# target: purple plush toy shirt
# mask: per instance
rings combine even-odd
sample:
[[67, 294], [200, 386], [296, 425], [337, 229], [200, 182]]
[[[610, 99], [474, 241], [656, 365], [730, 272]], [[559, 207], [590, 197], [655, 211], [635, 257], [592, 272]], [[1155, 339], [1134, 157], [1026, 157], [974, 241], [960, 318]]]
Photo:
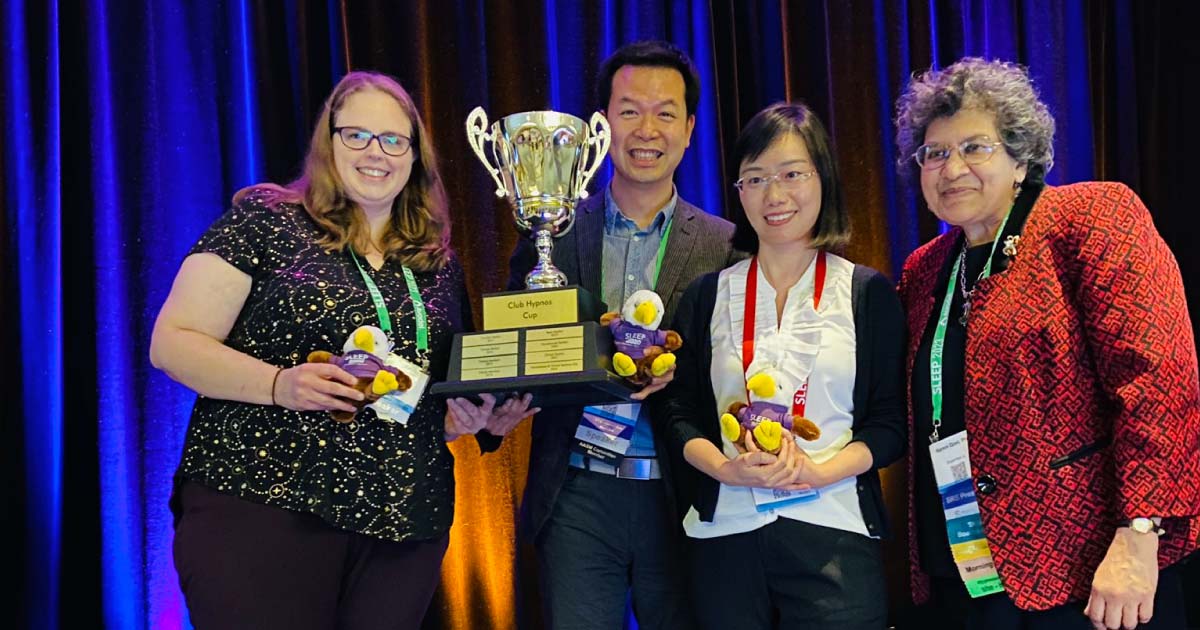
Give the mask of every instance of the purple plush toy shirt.
[[647, 347], [656, 345], [661, 346], [665, 344], [667, 338], [666, 331], [660, 330], [649, 330], [618, 318], [610, 322], [608, 326], [612, 334], [617, 351], [624, 353], [636, 360], [643, 358]]
[[761, 421], [769, 420], [781, 423], [785, 429], [791, 431], [793, 423], [793, 415], [788, 407], [774, 403], [762, 401], [756, 401], [738, 411], [738, 422], [748, 430], [753, 430]]
[[400, 374], [398, 368], [388, 366], [376, 356], [363, 350], [353, 350], [340, 356], [335, 355], [331, 357], [329, 362], [343, 369], [357, 378], [364, 378], [373, 379], [379, 370], [383, 370], [396, 375]]

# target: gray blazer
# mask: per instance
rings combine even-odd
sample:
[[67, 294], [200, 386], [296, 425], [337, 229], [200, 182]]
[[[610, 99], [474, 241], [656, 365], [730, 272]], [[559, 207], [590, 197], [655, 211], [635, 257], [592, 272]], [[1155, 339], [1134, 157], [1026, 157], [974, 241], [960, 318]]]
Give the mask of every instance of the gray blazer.
[[[708, 214], [679, 198], [656, 290], [665, 303], [664, 322], [672, 321], [683, 292], [693, 280], [709, 272], [722, 269], [747, 256], [732, 249], [733, 223]], [[519, 526], [521, 535], [530, 541], [534, 540], [551, 513], [559, 492], [566, 479], [571, 444], [583, 407], [562, 407], [541, 411], [533, 420], [531, 455]], [[601, 190], [579, 204], [572, 230], [556, 240], [552, 255], [554, 264], [566, 274], [569, 284], [578, 284], [597, 296], [602, 296], [601, 271], [605, 217], [604, 195]], [[524, 276], [536, 263], [536, 251], [529, 239], [521, 239], [510, 260], [509, 290], [524, 289]], [[476, 437], [484, 454], [497, 449], [502, 439], [482, 431]], [[654, 412], [651, 416], [657, 445], [665, 455], [666, 445], [665, 426]], [[664, 479], [670, 479], [668, 457], [659, 457]], [[610, 310], [621, 305], [609, 305]]]

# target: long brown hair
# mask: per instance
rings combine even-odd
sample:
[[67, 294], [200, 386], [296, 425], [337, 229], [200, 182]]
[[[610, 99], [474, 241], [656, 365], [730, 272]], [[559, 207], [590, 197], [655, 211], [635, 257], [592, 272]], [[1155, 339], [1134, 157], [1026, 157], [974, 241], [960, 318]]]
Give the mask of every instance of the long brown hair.
[[386, 94], [395, 99], [412, 123], [412, 149], [415, 153], [410, 179], [393, 203], [391, 219], [381, 242], [383, 254], [419, 271], [439, 270], [448, 260], [450, 253], [450, 227], [447, 196], [438, 169], [436, 156], [419, 113], [410, 95], [394, 78], [377, 72], [357, 71], [348, 74], [337, 84], [326, 101], [317, 120], [301, 177], [285, 186], [260, 185], [241, 190], [234, 197], [235, 203], [252, 191], [262, 194], [268, 204], [300, 203], [325, 233], [318, 242], [330, 251], [340, 251], [347, 247], [369, 243], [369, 228], [356, 203], [347, 197], [334, 163], [332, 126], [337, 113], [352, 94], [372, 90]]

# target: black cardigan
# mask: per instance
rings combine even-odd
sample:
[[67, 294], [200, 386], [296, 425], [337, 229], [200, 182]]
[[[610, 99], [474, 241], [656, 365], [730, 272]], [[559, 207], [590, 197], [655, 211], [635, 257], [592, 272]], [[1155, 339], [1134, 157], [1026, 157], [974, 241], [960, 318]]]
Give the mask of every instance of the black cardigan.
[[[867, 530], [873, 536], [888, 537], [891, 533], [877, 470], [899, 459], [906, 449], [907, 429], [904, 383], [905, 320], [900, 302], [891, 283], [876, 270], [855, 264], [852, 283], [852, 305], [856, 334], [856, 376], [853, 394], [853, 441], [864, 442], [873, 456], [873, 468], [858, 476], [858, 496]], [[697, 278], [682, 296], [673, 325], [686, 341], [678, 351], [676, 376], [664, 396], [663, 430], [667, 434], [680, 520], [690, 506], [696, 507], [702, 521], [713, 521], [720, 483], [691, 466], [683, 457], [683, 446], [692, 439], [705, 438], [721, 449], [722, 439], [710, 374], [712, 355], [710, 327], [716, 302], [719, 271]]]

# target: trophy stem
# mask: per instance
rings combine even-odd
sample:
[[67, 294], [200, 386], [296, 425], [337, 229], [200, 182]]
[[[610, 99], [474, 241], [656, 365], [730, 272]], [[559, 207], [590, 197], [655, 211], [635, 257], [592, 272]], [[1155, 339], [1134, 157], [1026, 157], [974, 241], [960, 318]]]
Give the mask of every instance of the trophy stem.
[[527, 289], [542, 289], [566, 286], [567, 282], [566, 275], [553, 265], [551, 255], [553, 244], [553, 236], [549, 228], [545, 226], [535, 229], [535, 243], [538, 253], [538, 261], [525, 279]]

